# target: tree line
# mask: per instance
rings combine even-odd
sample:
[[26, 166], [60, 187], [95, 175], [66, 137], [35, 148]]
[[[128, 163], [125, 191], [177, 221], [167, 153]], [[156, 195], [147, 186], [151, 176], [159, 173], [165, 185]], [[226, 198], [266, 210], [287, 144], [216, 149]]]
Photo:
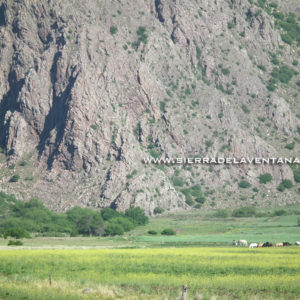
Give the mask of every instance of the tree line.
[[140, 225], [144, 225], [148, 222], [148, 218], [140, 207], [133, 207], [128, 209], [123, 213], [114, 210], [110, 208], [103, 208], [99, 211], [88, 208], [74, 207], [64, 213], [56, 213], [50, 210], [40, 201], [36, 199], [32, 199], [27, 202], [16, 200], [15, 198], [0, 191], [0, 236], [6, 237], [27, 238], [33, 233], [45, 236], [57, 236], [66, 234], [72, 236], [76, 236], [80, 235], [87, 236], [108, 236], [121, 235], [125, 232], [129, 231]]

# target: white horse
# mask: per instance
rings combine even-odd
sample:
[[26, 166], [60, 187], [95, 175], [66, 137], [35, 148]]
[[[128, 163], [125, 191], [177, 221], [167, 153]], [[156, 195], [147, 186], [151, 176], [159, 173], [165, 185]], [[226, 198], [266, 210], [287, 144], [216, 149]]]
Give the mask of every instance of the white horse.
[[239, 240], [238, 243], [239, 247], [240, 246], [248, 247], [248, 242], [245, 240]]
[[300, 246], [300, 241], [296, 241], [295, 245]]
[[258, 244], [256, 243], [251, 243], [249, 246], [249, 248], [257, 248], [258, 246]]

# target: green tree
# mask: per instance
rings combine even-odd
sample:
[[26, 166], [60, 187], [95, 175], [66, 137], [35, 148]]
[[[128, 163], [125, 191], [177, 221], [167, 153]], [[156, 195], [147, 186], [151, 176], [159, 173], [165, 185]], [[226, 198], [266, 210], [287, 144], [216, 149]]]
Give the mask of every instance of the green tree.
[[88, 235], [99, 235], [103, 232], [104, 228], [104, 223], [101, 214], [91, 209], [87, 208], [74, 207], [67, 212], [67, 215], [68, 219], [74, 223], [76, 227], [76, 229], [79, 234]]
[[106, 236], [110, 236], [121, 235], [124, 233], [124, 229], [120, 224], [112, 223], [109, 222], [106, 226], [104, 231], [104, 235]]
[[125, 211], [125, 216], [128, 218], [132, 219], [135, 224], [139, 225], [143, 225], [147, 224], [149, 220], [147, 216], [145, 214], [143, 210], [139, 207], [131, 207]]

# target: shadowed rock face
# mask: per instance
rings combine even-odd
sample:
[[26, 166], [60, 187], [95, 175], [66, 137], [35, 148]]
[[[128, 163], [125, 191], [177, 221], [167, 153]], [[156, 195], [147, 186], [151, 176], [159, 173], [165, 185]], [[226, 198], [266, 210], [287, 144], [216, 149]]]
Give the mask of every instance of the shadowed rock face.
[[[157, 205], [168, 210], [187, 209], [200, 202], [203, 209], [213, 206], [217, 208], [232, 207], [243, 204], [274, 205], [296, 202], [299, 197], [295, 187], [284, 194], [277, 192], [276, 188], [283, 179], [293, 179], [293, 173], [289, 166], [246, 165], [232, 166], [175, 166], [165, 167], [142, 164], [143, 158], [152, 156], [173, 157], [247, 157], [260, 157], [299, 156], [299, 102], [296, 73], [287, 85], [278, 83], [276, 90], [271, 92], [266, 87], [274, 66], [271, 55], [276, 54], [280, 65], [287, 65], [296, 72], [300, 70], [292, 61], [299, 59], [296, 46], [284, 44], [274, 25], [274, 19], [263, 10], [245, 0], [235, 1], [187, 1], [147, 0], [136, 3], [121, 1], [47, 1], [0, 1], [0, 83], [0, 141], [5, 153], [1, 159], [1, 188], [22, 198], [38, 197], [53, 209], [64, 210], [76, 205], [99, 207], [109, 206], [122, 210], [132, 205], [143, 207], [149, 215]], [[201, 185], [205, 202], [193, 195], [188, 206], [188, 189], [195, 185]], [[6, 167], [13, 164], [22, 177], [18, 183], [8, 183], [12, 172]], [[258, 188], [259, 192], [239, 188], [237, 183], [243, 178]], [[258, 176], [268, 172], [274, 178], [268, 186], [259, 185]], [[285, 145], [296, 141], [293, 150], [288, 150]], [[19, 166], [20, 161], [26, 161], [26, 166]]]

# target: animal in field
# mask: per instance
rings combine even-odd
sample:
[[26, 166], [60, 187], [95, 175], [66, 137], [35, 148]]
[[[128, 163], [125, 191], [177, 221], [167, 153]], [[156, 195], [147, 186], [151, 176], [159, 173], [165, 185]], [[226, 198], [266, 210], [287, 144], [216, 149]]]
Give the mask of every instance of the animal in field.
[[248, 242], [245, 240], [239, 240], [238, 243], [239, 247], [240, 246], [248, 247]]
[[290, 246], [292, 245], [288, 242], [283, 242], [283, 246]]
[[300, 246], [300, 241], [296, 241], [295, 244], [295, 245]]
[[258, 247], [257, 245], [258, 248], [263, 247], [263, 243], [258, 243]]
[[256, 243], [250, 243], [249, 248], [257, 248], [258, 246], [258, 244]]
[[236, 240], [233, 240], [233, 244], [232, 242], [233, 246], [237, 246], [238, 244]]
[[266, 242], [265, 242], [262, 247], [272, 247], [272, 243]]
[[275, 247], [283, 247], [283, 243], [275, 243]]

